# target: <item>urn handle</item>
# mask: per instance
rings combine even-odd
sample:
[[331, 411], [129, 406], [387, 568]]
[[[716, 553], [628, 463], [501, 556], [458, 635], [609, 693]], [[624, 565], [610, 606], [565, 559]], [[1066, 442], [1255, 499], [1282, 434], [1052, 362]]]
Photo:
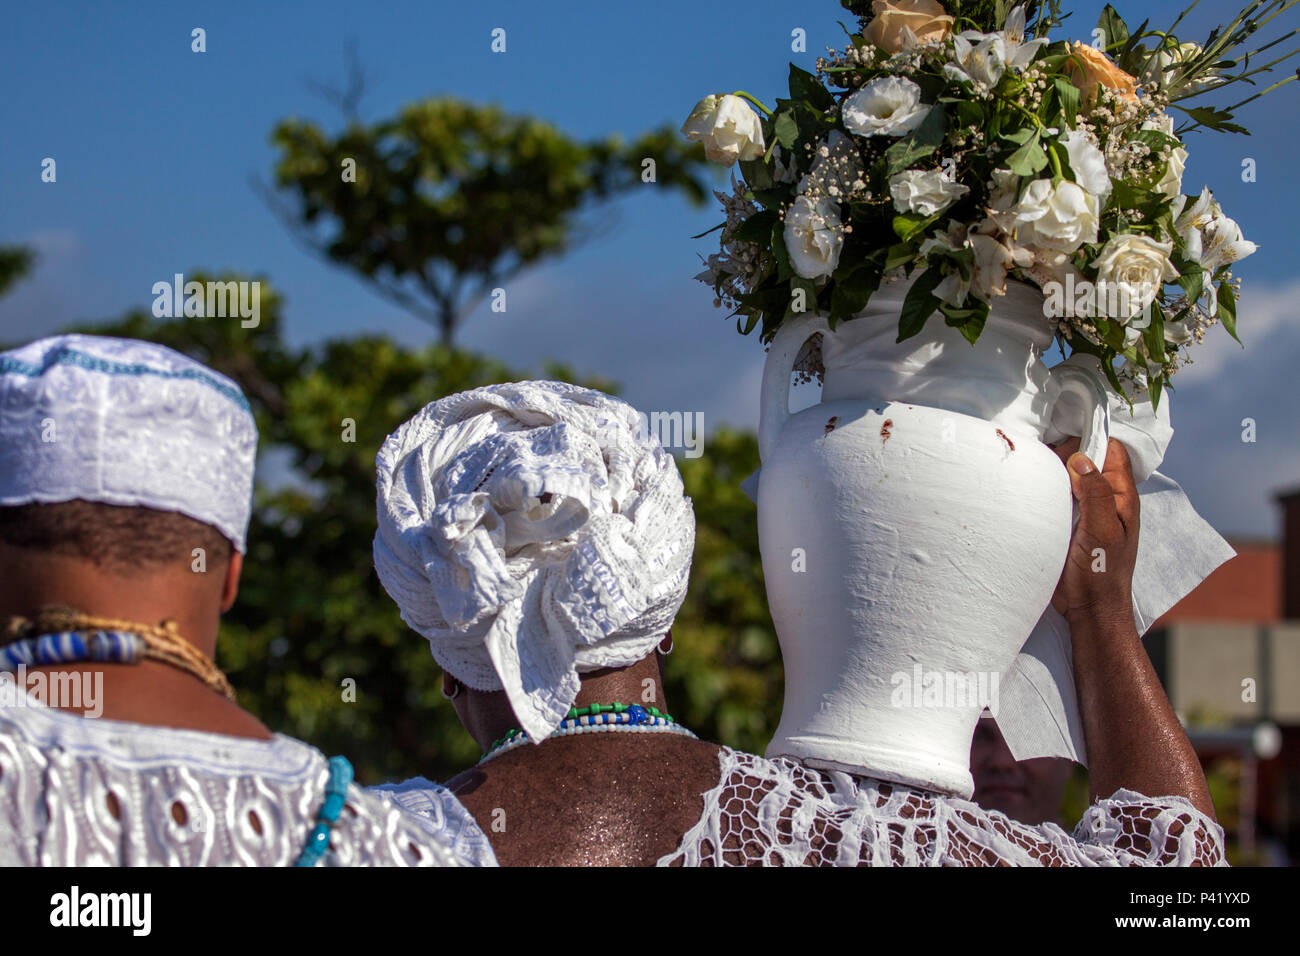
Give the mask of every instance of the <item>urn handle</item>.
[[1061, 363], [1049, 369], [1049, 376], [1059, 384], [1058, 400], [1067, 395], [1076, 400], [1083, 411], [1080, 451], [1093, 461], [1100, 472], [1104, 467], [1109, 436], [1109, 401], [1105, 390], [1097, 376], [1082, 367]]
[[766, 461], [773, 451], [781, 431], [790, 416], [789, 407], [790, 381], [795, 361], [805, 342], [816, 333], [830, 331], [825, 316], [814, 313], [805, 313], [783, 323], [772, 342], [765, 363], [761, 386], [758, 440], [761, 461]]

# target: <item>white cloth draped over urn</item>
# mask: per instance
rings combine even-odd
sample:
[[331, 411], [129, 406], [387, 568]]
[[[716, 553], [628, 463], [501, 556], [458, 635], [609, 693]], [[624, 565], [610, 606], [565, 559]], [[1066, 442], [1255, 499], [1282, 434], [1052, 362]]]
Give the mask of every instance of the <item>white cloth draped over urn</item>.
[[[1135, 624], [1140, 634], [1235, 552], [1198, 514], [1177, 484], [1157, 471], [1171, 437], [1168, 393], [1155, 412], [1145, 394], [1129, 388], [1134, 409], [1108, 385], [1095, 359], [1078, 354], [1050, 369], [1041, 358], [1054, 339], [1038, 288], [1013, 281], [994, 303], [982, 334], [974, 346], [935, 315], [916, 337], [897, 344], [898, 319], [911, 280], [884, 283], [862, 313], [833, 330], [814, 313], [786, 321], [772, 343], [764, 370], [759, 441], [762, 467], [744, 486], [757, 503], [761, 551], [769, 603], [784, 658], [786, 686], [782, 721], [766, 753], [792, 756], [810, 766], [851, 772], [970, 798], [969, 750], [975, 725], [987, 705], [1017, 759], [1056, 755], [1087, 763], [1074, 688], [1068, 626], [1049, 604], [1065, 561], [1075, 509], [1066, 470], [1048, 445], [1077, 434], [1087, 455], [1101, 466], [1108, 434], [1122, 441], [1130, 454], [1141, 502], [1139, 545], [1133, 588]], [[821, 403], [792, 415], [787, 408], [792, 368], [807, 339], [820, 332], [824, 378]]]

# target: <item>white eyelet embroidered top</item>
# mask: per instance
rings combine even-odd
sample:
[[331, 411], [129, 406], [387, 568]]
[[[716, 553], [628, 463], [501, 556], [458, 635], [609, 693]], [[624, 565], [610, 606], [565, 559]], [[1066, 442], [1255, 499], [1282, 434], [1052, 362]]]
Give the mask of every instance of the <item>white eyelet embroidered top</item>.
[[[280, 734], [266, 741], [78, 716], [49, 708], [16, 690], [0, 702], [0, 865], [45, 866], [93, 865], [292, 866], [303, 850], [324, 800], [329, 773], [326, 756], [301, 741]], [[332, 832], [322, 865], [460, 866], [451, 848], [452, 840], [428, 823], [378, 800], [354, 784]]]
[[[705, 795], [701, 819], [682, 837], [676, 851], [658, 860], [658, 866], [1096, 866], [1225, 865], [1223, 829], [1182, 797], [1151, 798], [1123, 789], [1091, 806], [1071, 835], [1056, 825], [1029, 826], [966, 801], [896, 784], [811, 769], [785, 758], [769, 759], [720, 747], [720, 782]], [[447, 789], [420, 777], [384, 788], [387, 799], [422, 816], [441, 832], [451, 833], [457, 855], [478, 865], [496, 865], [487, 837]]]

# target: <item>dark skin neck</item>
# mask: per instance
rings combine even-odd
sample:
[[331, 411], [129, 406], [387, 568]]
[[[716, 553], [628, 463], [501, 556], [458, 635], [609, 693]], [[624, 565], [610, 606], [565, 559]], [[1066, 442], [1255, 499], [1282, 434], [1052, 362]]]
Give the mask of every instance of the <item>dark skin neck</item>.
[[[650, 865], [678, 848], [682, 835], [702, 817], [704, 793], [719, 783], [718, 746], [670, 734], [607, 733], [552, 739], [516, 748], [457, 776], [448, 784], [488, 836], [500, 865]], [[584, 673], [574, 707], [617, 702], [648, 704], [671, 714], [663, 693], [659, 655], [654, 653], [629, 667]], [[465, 726], [484, 750], [518, 724], [503, 692], [477, 692], [462, 685], [453, 702]], [[453, 681], [444, 674], [444, 689], [451, 693]]]
[[[116, 572], [76, 558], [0, 544], [0, 622], [14, 616], [33, 618], [47, 605], [65, 605], [88, 615], [159, 626], [165, 618], [176, 621], [180, 634], [209, 658], [214, 654], [220, 615], [234, 604], [243, 557], [235, 552], [229, 562], [198, 574], [187, 561], [130, 573]], [[28, 668], [29, 673], [103, 674], [102, 718], [268, 740], [272, 735], [261, 723], [191, 674], [160, 662], [148, 660], [136, 665], [88, 663]]]

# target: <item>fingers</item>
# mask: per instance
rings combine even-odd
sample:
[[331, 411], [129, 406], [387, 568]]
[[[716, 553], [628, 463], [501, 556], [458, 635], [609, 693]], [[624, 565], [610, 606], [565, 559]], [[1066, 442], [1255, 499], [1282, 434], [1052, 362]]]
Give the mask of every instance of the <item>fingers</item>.
[[1077, 533], [1085, 534], [1101, 545], [1108, 547], [1118, 546], [1124, 540], [1125, 528], [1117, 510], [1116, 495], [1109, 480], [1100, 472], [1086, 455], [1075, 453], [1066, 462], [1073, 492], [1079, 502], [1080, 518]]
[[1132, 471], [1131, 460], [1126, 448], [1121, 442], [1111, 437], [1108, 443], [1103, 474], [1114, 492], [1116, 510], [1127, 532], [1131, 534], [1136, 533], [1140, 517], [1139, 497]]
[[1062, 462], [1065, 463], [1069, 457], [1080, 449], [1081, 445], [1081, 440], [1077, 437], [1069, 437], [1052, 447]]

